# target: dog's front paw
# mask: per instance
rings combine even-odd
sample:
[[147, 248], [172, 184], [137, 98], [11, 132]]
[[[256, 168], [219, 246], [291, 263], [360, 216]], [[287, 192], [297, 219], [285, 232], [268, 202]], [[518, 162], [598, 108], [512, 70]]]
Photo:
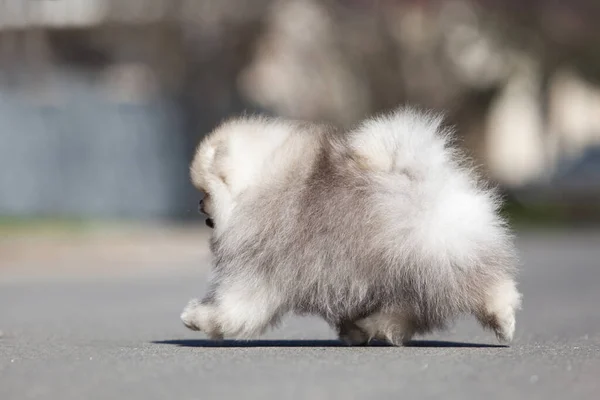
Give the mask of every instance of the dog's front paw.
[[181, 314], [180, 318], [185, 326], [190, 329], [196, 331], [200, 331], [201, 329], [199, 322], [196, 317], [198, 308], [201, 307], [201, 302], [197, 299], [191, 299], [188, 303]]
[[220, 328], [216, 322], [215, 309], [213, 305], [203, 303], [197, 299], [189, 300], [180, 317], [184, 325], [188, 328], [194, 331], [201, 331], [203, 332], [212, 339], [222, 339], [223, 335]]

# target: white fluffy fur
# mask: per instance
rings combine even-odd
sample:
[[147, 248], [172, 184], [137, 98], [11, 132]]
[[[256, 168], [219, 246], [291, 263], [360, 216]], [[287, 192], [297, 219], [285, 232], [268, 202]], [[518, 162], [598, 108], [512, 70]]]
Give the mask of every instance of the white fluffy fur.
[[[328, 127], [260, 118], [235, 119], [220, 126], [201, 143], [191, 167], [192, 182], [206, 195], [205, 208], [216, 224], [212, 241], [216, 274], [211, 291], [202, 301], [192, 300], [181, 317], [190, 329], [200, 330], [215, 338], [226, 336], [250, 338], [261, 334], [288, 312], [321, 314], [348, 344], [363, 344], [374, 338], [401, 345], [416, 335], [443, 328], [446, 321], [463, 312], [474, 314], [483, 326], [494, 330], [500, 340], [512, 340], [520, 297], [514, 279], [516, 259], [510, 235], [498, 212], [500, 203], [494, 192], [482, 186], [449, 142], [450, 133], [441, 128], [441, 117], [404, 109], [366, 121], [349, 133], [333, 133]], [[308, 206], [297, 202], [298, 197], [307, 198]], [[376, 254], [372, 266], [366, 254]], [[293, 216], [306, 213], [306, 221]], [[323, 205], [312, 209], [310, 202]], [[355, 202], [356, 209], [345, 209]], [[356, 218], [361, 229], [354, 229]]]
[[[214, 201], [209, 202], [209, 208], [214, 202], [219, 205], [209, 212], [215, 221], [216, 229], [214, 233], [218, 234], [219, 228], [227, 226], [229, 215], [235, 207], [237, 198], [247, 189], [254, 185], [260, 185], [260, 182], [275, 179], [278, 174], [288, 168], [294, 163], [301, 162], [303, 157], [311, 158], [316, 150], [307, 145], [312, 138], [300, 136], [292, 136], [299, 128], [288, 121], [279, 120], [271, 121], [261, 118], [230, 120], [218, 128], [206, 138], [198, 148], [190, 169], [192, 181], [205, 195], [210, 195]], [[224, 151], [220, 158], [216, 157], [220, 150]]]

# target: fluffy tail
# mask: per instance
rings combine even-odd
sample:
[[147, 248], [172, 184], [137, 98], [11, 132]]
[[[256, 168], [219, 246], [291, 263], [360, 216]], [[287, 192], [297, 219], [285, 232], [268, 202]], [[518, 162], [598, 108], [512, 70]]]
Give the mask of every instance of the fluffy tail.
[[[442, 127], [442, 117], [437, 114], [420, 112], [413, 109], [401, 109], [393, 113], [366, 121], [350, 135], [350, 149], [362, 168], [378, 176], [377, 182], [384, 182], [386, 195], [380, 200], [382, 211], [392, 221], [386, 227], [386, 234], [392, 237], [394, 249], [402, 248], [404, 260], [398, 260], [406, 265], [413, 263], [420, 270], [412, 276], [418, 277], [420, 290], [430, 305], [443, 304], [465, 311], [473, 307], [471, 288], [481, 287], [482, 291], [504, 279], [512, 279], [516, 261], [511, 235], [498, 211], [501, 203], [494, 190], [481, 184], [474, 170], [468, 166], [460, 152], [452, 144], [452, 131]], [[452, 297], [456, 303], [446, 301], [439, 298], [442, 291]], [[486, 293], [480, 292], [475, 297], [484, 298]], [[455, 299], [457, 292], [463, 295], [461, 299]]]
[[452, 135], [450, 130], [441, 128], [444, 116], [430, 112], [423, 112], [410, 108], [402, 108], [393, 113], [376, 117], [366, 120], [355, 130], [350, 135], [351, 146], [361, 163], [366, 167], [375, 171], [388, 172], [416, 172], [425, 168], [443, 168], [451, 159], [455, 152], [449, 145]]

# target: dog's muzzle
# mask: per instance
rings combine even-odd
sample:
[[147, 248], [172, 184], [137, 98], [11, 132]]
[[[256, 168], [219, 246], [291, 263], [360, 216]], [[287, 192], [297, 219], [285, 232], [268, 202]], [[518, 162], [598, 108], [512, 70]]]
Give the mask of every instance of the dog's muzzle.
[[206, 225], [211, 228], [214, 228], [214, 222], [212, 218], [208, 215], [204, 209], [204, 205], [203, 200], [200, 200], [198, 205], [198, 209], [200, 213], [207, 216], [206, 220], [205, 221]]

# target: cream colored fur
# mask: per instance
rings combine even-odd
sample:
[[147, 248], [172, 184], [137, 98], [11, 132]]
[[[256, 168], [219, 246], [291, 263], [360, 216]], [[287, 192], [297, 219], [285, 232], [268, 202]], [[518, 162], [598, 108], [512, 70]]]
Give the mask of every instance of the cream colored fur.
[[350, 344], [364, 344], [375, 338], [401, 345], [416, 335], [443, 328], [461, 313], [472, 313], [485, 328], [492, 329], [501, 341], [511, 341], [515, 327], [515, 312], [522, 302], [514, 280], [517, 259], [511, 235], [499, 212], [500, 198], [480, 180], [451, 141], [452, 133], [441, 126], [440, 116], [402, 108], [392, 113], [369, 119], [347, 133], [322, 125], [250, 116], [225, 122], [201, 142], [190, 168], [193, 184], [205, 194], [205, 209], [216, 225], [210, 245], [215, 258], [211, 291], [201, 300], [192, 300], [181, 316], [186, 327], [204, 332], [213, 338], [229, 337], [248, 338], [259, 336], [288, 312], [320, 315], [337, 330], [341, 339]]

